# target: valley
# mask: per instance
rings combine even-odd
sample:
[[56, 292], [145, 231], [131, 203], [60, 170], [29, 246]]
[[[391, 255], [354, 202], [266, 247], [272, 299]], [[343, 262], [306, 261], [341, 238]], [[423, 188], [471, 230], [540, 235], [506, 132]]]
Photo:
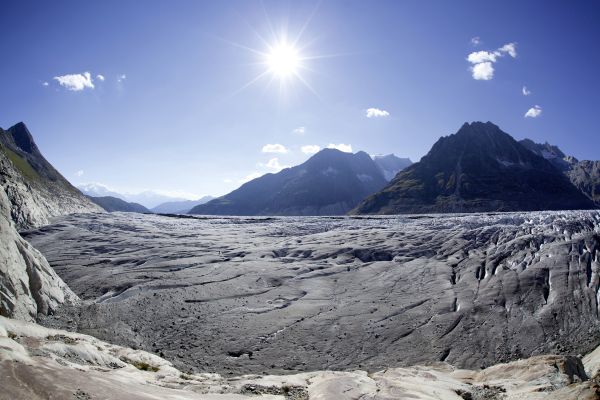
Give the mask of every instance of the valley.
[[227, 375], [289, 373], [316, 370], [375, 370], [441, 361], [463, 368], [476, 369], [540, 354], [587, 354], [600, 343], [598, 296], [600, 281], [600, 214], [596, 211], [547, 212], [379, 217], [276, 217], [254, 218], [190, 217], [182, 218], [124, 213], [75, 215], [63, 217], [54, 224], [22, 233], [43, 254], [58, 274], [84, 302], [78, 306], [63, 306], [58, 312], [40, 321], [47, 326], [81, 332], [121, 345], [144, 350], [164, 357], [185, 372], [217, 372]]

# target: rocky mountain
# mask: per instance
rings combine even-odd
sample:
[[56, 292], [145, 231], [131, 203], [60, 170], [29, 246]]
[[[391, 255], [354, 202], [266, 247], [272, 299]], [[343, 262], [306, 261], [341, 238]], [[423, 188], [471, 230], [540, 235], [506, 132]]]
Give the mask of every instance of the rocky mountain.
[[17, 228], [21, 229], [48, 224], [50, 218], [61, 215], [82, 212], [99, 212], [104, 211], [84, 196], [63, 177], [43, 156], [36, 145], [31, 134], [25, 124], [21, 122], [6, 130], [0, 129], [0, 183], [11, 204], [11, 217], [15, 221]]
[[542, 156], [535, 154], [492, 123], [473, 122], [464, 124], [457, 133], [439, 139], [425, 157], [400, 173], [381, 191], [367, 198], [351, 212], [358, 214], [435, 213], [450, 212], [526, 211], [535, 210], [590, 209], [596, 207], [589, 199], [573, 186], [567, 177]]
[[569, 170], [571, 165], [578, 162], [576, 158], [565, 155], [557, 146], [549, 144], [548, 141], [542, 144], [536, 143], [529, 139], [524, 139], [518, 142], [529, 150], [551, 162], [556, 168], [563, 172]]
[[77, 301], [77, 297], [57, 275], [42, 255], [20, 236], [11, 217], [11, 212], [14, 206], [9, 200], [3, 186], [0, 190], [0, 315], [27, 321], [35, 321], [39, 315], [51, 313], [62, 303], [66, 300]]
[[342, 152], [335, 149], [323, 149], [301, 165], [285, 169], [278, 173], [265, 175], [246, 183], [229, 194], [193, 208], [189, 214], [224, 215], [339, 215], [347, 212], [366, 196], [382, 188], [387, 183], [378, 167], [367, 153], [359, 152], [355, 154]]
[[145, 207], [143, 205], [131, 202], [127, 202], [119, 198], [109, 196], [97, 197], [87, 196], [90, 200], [101, 207], [108, 212], [130, 212], [147, 213], [152, 212]]
[[118, 198], [124, 200], [126, 199], [125, 195], [121, 194], [110, 189], [106, 186], [98, 183], [86, 183], [84, 184], [77, 184], [76, 187], [85, 195], [89, 197], [104, 197], [108, 196]]
[[565, 172], [573, 184], [594, 202], [600, 208], [600, 161], [594, 161], [584, 160], [571, 164], [569, 169]]
[[556, 146], [546, 143], [542, 144], [536, 143], [527, 138], [519, 142], [530, 150], [551, 162], [556, 168], [565, 173], [572, 183], [578, 189], [600, 207], [600, 161], [592, 161], [588, 160], [580, 161], [576, 158], [572, 156], [566, 155]]
[[382, 173], [384, 177], [388, 182], [394, 178], [397, 173], [411, 165], [412, 165], [412, 161], [408, 158], [400, 158], [391, 153], [387, 155], [377, 155], [372, 157], [374, 161]]
[[214, 199], [214, 197], [210, 196], [204, 196], [197, 200], [193, 200], [171, 201], [163, 203], [151, 209], [155, 213], [172, 214], [186, 214], [194, 207], [198, 205], [204, 204]]

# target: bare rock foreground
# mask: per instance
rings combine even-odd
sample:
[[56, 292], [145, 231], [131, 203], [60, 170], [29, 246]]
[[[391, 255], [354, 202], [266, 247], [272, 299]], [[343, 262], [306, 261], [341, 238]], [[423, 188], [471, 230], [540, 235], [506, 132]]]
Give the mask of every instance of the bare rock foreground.
[[82, 306], [64, 307], [55, 315], [42, 321], [44, 325], [85, 333], [113, 343], [144, 350], [166, 358], [185, 373], [216, 372], [225, 375], [287, 373], [326, 370], [374, 370], [443, 361], [461, 368], [478, 369], [501, 363], [542, 354], [584, 355], [594, 350], [600, 342], [598, 306], [600, 235], [600, 213], [576, 211], [455, 216], [429, 216], [358, 218], [186, 218], [125, 214], [95, 214], [66, 216], [53, 225], [23, 234], [47, 257], [50, 264], [75, 293], [85, 300]]
[[[579, 358], [565, 356], [541, 356], [496, 366], [479, 371], [460, 370], [443, 363], [405, 368], [392, 368], [373, 373], [361, 371], [345, 372], [320, 371], [280, 376], [259, 376], [253, 375], [225, 378], [217, 374], [185, 374], [179, 371], [169, 362], [153, 354], [110, 344], [86, 335], [45, 328], [35, 324], [0, 317], [0, 376], [2, 380], [0, 400], [75, 399], [83, 400], [106, 399], [240, 400], [252, 398], [290, 400], [318, 400], [327, 399], [346, 400], [439, 399], [486, 399], [509, 400], [523, 399], [590, 400], [600, 396], [597, 373], [600, 356], [592, 353], [586, 363], [587, 373]], [[587, 374], [595, 374], [596, 379], [587, 379]]]

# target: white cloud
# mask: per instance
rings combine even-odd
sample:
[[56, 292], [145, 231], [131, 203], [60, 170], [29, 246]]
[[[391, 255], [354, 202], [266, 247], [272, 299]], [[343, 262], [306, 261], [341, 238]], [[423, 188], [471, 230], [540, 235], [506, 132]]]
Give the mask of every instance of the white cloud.
[[300, 126], [302, 127], [295, 128], [292, 132], [295, 134], [300, 135], [304, 135], [306, 130], [304, 126]]
[[475, 64], [481, 63], [484, 62], [492, 62], [492, 63], [496, 62], [497, 58], [498, 58], [498, 54], [494, 52], [480, 51], [476, 51], [478, 52], [473, 52], [468, 55], [467, 59], [470, 63]]
[[288, 149], [284, 146], [280, 144], [267, 144], [262, 147], [262, 152], [265, 153], [288, 153]]
[[535, 106], [531, 108], [525, 113], [524, 117], [526, 118], [530, 117], [531, 118], [535, 118], [539, 117], [542, 113], [542, 109], [539, 105], [535, 105]]
[[474, 65], [471, 69], [472, 69], [472, 75], [475, 80], [491, 80], [494, 74], [494, 70], [492, 62], [483, 62]]
[[516, 48], [516, 43], [508, 43], [494, 51], [478, 51], [470, 53], [467, 57], [467, 61], [473, 65], [470, 69], [472, 73], [472, 77], [477, 80], [489, 80], [493, 78], [494, 74], [494, 68], [493, 64], [503, 57], [507, 54], [513, 58], [517, 57]]
[[314, 154], [321, 150], [320, 146], [316, 145], [306, 145], [301, 147], [301, 151], [305, 154]]
[[289, 167], [285, 165], [281, 165], [278, 158], [272, 158], [265, 164], [258, 164], [261, 166], [265, 167], [274, 171], [274, 172], [278, 172], [285, 168]]
[[103, 75], [99, 74], [95, 77], [99, 80], [102, 81], [106, 80], [105, 79], [105, 77]]
[[49, 83], [46, 81], [45, 81], [41, 83], [43, 84], [42, 85], [45, 87], [49, 86]]
[[338, 144], [330, 144], [326, 147], [328, 148], [335, 149], [339, 150], [343, 152], [347, 152], [352, 153], [352, 146], [349, 144], [345, 144], [342, 143]]
[[78, 177], [82, 177], [80, 176], [84, 175], [84, 171], [83, 170], [79, 170], [74, 174]]
[[120, 83], [124, 81], [125, 79], [126, 81], [127, 76], [124, 74], [120, 75], [117, 79], [117, 82]]
[[512, 58], [516, 58], [517, 55], [516, 50], [516, 43], [508, 43], [498, 49], [499, 52], [504, 53], [508, 53]]
[[226, 183], [232, 183], [233, 181], [232, 179], [226, 178], [228, 179], [224, 179], [223, 182]]
[[389, 112], [381, 109], [375, 108], [370, 108], [366, 109], [366, 116], [367, 118], [371, 118], [386, 117], [390, 115]]
[[471, 44], [474, 46], [478, 46], [481, 42], [481, 40], [479, 36], [478, 36], [471, 38]]
[[246, 183], [263, 175], [263, 174], [258, 172], [254, 172], [239, 180], [237, 181], [240, 183]]
[[85, 72], [81, 74], [69, 74], [61, 76], [57, 76], [52, 79], [56, 80], [62, 86], [71, 91], [81, 91], [87, 88], [94, 89], [94, 85], [91, 76], [90, 72]]
[[525, 86], [523, 86], [522, 89], [522, 94], [525, 96], [529, 96], [532, 92]]

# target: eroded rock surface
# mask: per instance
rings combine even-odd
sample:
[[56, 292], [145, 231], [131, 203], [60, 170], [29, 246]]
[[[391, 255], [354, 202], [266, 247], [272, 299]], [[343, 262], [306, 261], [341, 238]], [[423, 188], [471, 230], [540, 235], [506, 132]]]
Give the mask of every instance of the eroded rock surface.
[[[543, 399], [570, 400], [597, 399], [600, 395], [597, 375], [590, 376], [579, 358], [564, 356], [540, 356], [476, 371], [457, 369], [445, 363], [403, 368], [391, 368], [373, 373], [358, 370], [345, 372], [315, 371], [283, 376], [271, 375], [262, 376], [250, 375], [227, 378], [217, 374], [190, 374], [179, 371], [168, 361], [147, 352], [116, 346], [86, 335], [45, 328], [37, 325], [0, 317], [0, 368], [2, 380], [0, 399], [20, 400], [53, 399], [166, 399], [241, 400], [245, 399], [298, 400], [390, 400], [394, 399], [505, 400]], [[597, 355], [588, 360], [598, 362]]]
[[119, 213], [69, 216], [52, 225], [26, 235], [74, 291], [88, 302], [82, 307], [66, 307], [44, 324], [75, 330], [163, 356], [185, 371], [207, 371], [227, 374], [360, 369], [371, 371], [441, 360], [462, 368], [478, 368], [540, 354], [586, 354], [600, 344], [600, 324], [598, 313], [600, 214], [594, 211], [360, 218], [183, 218]]
[[56, 274], [48, 264], [44, 257], [18, 234], [10, 217], [10, 203], [1, 185], [0, 188], [0, 315], [32, 322], [38, 315], [52, 313], [64, 300], [75, 302], [77, 298], [73, 293]]

